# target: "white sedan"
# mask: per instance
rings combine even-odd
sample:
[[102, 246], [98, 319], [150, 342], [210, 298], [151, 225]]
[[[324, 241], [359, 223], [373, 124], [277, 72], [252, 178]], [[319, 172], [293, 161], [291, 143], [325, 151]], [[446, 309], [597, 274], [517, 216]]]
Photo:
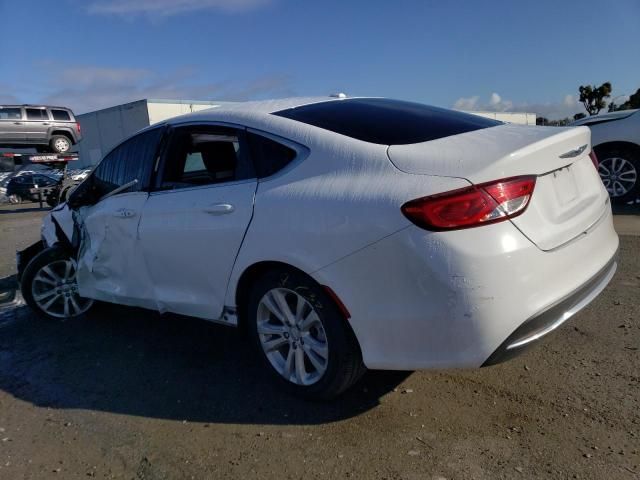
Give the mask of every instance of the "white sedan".
[[233, 326], [246, 326], [266, 365], [276, 379], [292, 391], [313, 398], [333, 398], [354, 383], [366, 369], [414, 369], [485, 366], [506, 360], [559, 326], [597, 296], [615, 274], [618, 238], [613, 228], [609, 198], [592, 163], [589, 129], [518, 126], [414, 103], [377, 98], [309, 98], [235, 104], [179, 117], [143, 130], [113, 149], [68, 199], [44, 220], [43, 241], [18, 254], [19, 272], [24, 297], [31, 307], [50, 319], [82, 315], [98, 300], [193, 316]]
[[599, 161], [599, 172], [603, 182], [609, 193], [613, 202], [622, 204], [640, 200], [640, 110], [623, 110], [584, 118], [573, 123], [576, 126], [588, 126], [592, 133], [592, 144]]

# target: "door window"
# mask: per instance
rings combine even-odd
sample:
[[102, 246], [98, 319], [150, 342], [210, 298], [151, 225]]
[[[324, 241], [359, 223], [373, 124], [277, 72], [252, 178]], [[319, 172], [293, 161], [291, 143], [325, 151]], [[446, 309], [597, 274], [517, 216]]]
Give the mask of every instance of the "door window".
[[164, 170], [159, 188], [168, 190], [236, 181], [254, 177], [253, 170], [249, 162], [243, 138], [243, 131], [225, 127], [203, 126], [188, 126], [177, 128], [173, 131], [165, 160]]
[[114, 190], [137, 179], [137, 183], [128, 188], [127, 192], [144, 190], [148, 188], [153, 167], [158, 154], [158, 147], [164, 131], [162, 127], [145, 131], [127, 140], [115, 148], [105, 156], [92, 173], [73, 193], [68, 201], [72, 208], [82, 205], [93, 204], [100, 198]]
[[6, 107], [0, 107], [0, 120], [21, 120], [22, 116], [20, 108]]
[[28, 121], [29, 120], [48, 120], [49, 118], [47, 111], [45, 109], [41, 109], [25, 108]]

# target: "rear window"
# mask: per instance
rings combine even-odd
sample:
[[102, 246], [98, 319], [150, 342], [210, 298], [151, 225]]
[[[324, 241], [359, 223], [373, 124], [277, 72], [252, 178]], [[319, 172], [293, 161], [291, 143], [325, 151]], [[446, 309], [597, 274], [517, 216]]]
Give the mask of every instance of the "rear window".
[[71, 120], [70, 116], [68, 112], [64, 110], [55, 109], [51, 109], [51, 112], [54, 120], [61, 121], [69, 121]]
[[396, 145], [419, 143], [499, 125], [501, 122], [470, 114], [409, 102], [395, 100], [371, 98], [372, 99], [351, 99], [330, 101], [292, 108], [272, 113], [275, 115], [295, 120], [357, 139], [375, 144]]

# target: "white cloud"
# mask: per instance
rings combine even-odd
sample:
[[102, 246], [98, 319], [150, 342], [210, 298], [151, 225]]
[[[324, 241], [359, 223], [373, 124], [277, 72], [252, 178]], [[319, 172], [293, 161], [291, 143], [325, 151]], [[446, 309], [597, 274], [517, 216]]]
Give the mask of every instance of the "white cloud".
[[241, 13], [261, 7], [271, 2], [271, 0], [101, 0], [90, 3], [87, 8], [89, 13], [97, 14], [120, 15], [124, 16], [144, 14], [149, 16], [162, 17], [207, 10], [218, 11], [226, 13]]
[[578, 107], [579, 103], [578, 102], [578, 97], [570, 94], [567, 94], [564, 98], [563, 103], [566, 107], [571, 108], [573, 108]]
[[474, 96], [470, 97], [461, 97], [454, 103], [453, 108], [460, 110], [477, 110], [478, 106], [479, 96]]
[[[65, 67], [49, 66], [49, 74], [45, 86], [35, 86], [34, 90], [45, 92], [19, 99], [13, 96], [0, 95], [0, 99], [7, 103], [42, 103], [68, 106], [77, 113], [81, 113], [146, 98], [167, 99], [222, 100], [240, 101], [261, 98], [290, 96], [295, 94], [289, 76], [282, 74], [274, 74], [257, 78], [246, 82], [229, 81], [211, 82], [197, 81], [197, 71], [187, 67], [176, 70], [169, 74], [163, 74], [147, 69], [108, 67], [101, 67], [89, 65], [78, 65]], [[4, 91], [12, 91], [8, 86]]]
[[494, 91], [487, 102], [481, 101], [479, 96], [465, 97], [461, 97], [454, 102], [453, 108], [460, 110], [507, 112], [528, 112], [551, 119], [561, 119], [567, 117], [571, 117], [576, 113], [584, 111], [576, 96], [568, 94], [556, 102], [537, 103], [521, 102], [515, 102], [511, 100], [507, 100]]

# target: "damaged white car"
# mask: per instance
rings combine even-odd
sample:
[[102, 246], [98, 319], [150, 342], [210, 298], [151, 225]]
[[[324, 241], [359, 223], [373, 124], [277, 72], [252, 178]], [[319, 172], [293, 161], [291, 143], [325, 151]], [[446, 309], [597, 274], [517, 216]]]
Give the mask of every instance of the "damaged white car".
[[48, 318], [66, 318], [86, 313], [97, 300], [193, 316], [233, 326], [246, 326], [268, 369], [291, 391], [313, 398], [333, 398], [354, 383], [366, 369], [477, 367], [497, 363], [517, 353], [563, 323], [601, 293], [615, 272], [618, 238], [613, 228], [609, 198], [592, 163], [589, 129], [518, 126], [424, 105], [378, 98], [312, 98], [234, 104], [173, 119], [145, 129], [113, 149], [62, 206], [45, 218], [42, 241], [18, 254], [22, 293], [30, 306]]

